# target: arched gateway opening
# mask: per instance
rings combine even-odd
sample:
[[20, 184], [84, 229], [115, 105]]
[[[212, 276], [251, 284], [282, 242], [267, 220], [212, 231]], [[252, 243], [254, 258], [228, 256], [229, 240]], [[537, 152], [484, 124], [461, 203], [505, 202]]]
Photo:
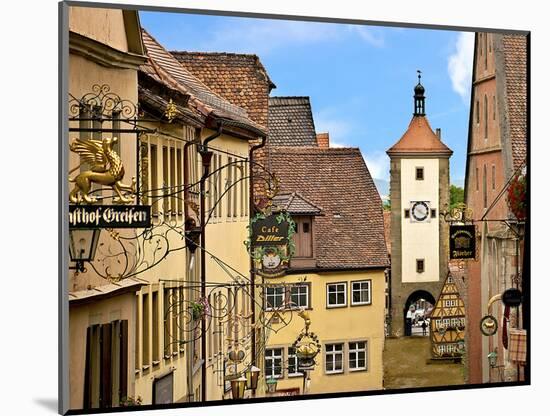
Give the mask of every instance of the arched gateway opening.
[[419, 335], [429, 336], [429, 325], [427, 321], [427, 317], [435, 305], [435, 299], [430, 292], [423, 290], [417, 290], [409, 295], [403, 309], [404, 319], [404, 336]]

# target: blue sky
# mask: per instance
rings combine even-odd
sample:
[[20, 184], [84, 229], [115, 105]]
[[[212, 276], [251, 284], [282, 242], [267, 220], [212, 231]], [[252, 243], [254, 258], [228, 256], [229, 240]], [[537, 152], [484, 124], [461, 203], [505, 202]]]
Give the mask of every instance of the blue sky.
[[329, 131], [332, 145], [360, 147], [373, 178], [389, 180], [389, 160], [384, 152], [399, 139], [406, 129], [413, 112], [413, 89], [417, 81], [417, 68], [423, 72], [422, 82], [426, 89], [426, 113], [433, 129], [441, 127], [443, 140], [454, 152], [451, 161], [451, 181], [460, 185], [463, 179], [466, 151], [473, 44], [473, 34], [450, 31], [291, 21], [152, 12], [140, 12], [141, 25], [169, 50], [207, 51], [249, 53], [257, 54], [277, 87], [272, 91], [271, 96], [310, 96], [317, 132]]

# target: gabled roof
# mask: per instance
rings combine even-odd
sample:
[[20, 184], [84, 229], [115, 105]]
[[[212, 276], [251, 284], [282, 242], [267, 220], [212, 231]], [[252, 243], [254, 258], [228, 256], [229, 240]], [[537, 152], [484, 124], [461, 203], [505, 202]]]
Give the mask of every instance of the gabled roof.
[[294, 192], [289, 194], [279, 194], [273, 198], [273, 205], [279, 209], [286, 211], [291, 214], [302, 215], [318, 215], [322, 213], [322, 209], [313, 203], [308, 200], [299, 193], [298, 192]]
[[200, 52], [172, 51], [171, 54], [186, 68], [217, 94], [223, 97], [232, 103], [246, 109], [250, 118], [259, 124], [267, 127], [268, 97], [270, 92], [275, 86], [257, 55], [251, 54], [242, 54], [219, 52]]
[[315, 217], [316, 268], [334, 270], [384, 268], [390, 266], [385, 241], [382, 208], [382, 202], [359, 149], [355, 148], [328, 148], [291, 146], [293, 147], [273, 147], [270, 152], [271, 170], [279, 180], [281, 195], [297, 193], [311, 204], [323, 209], [323, 215]]
[[389, 156], [399, 155], [422, 155], [445, 156], [451, 156], [453, 152], [441, 141], [431, 128], [426, 116], [414, 115], [406, 131], [399, 141], [386, 151]]
[[249, 119], [245, 110], [229, 102], [212, 91], [182, 65], [147, 32], [142, 30], [143, 41], [149, 61], [140, 67], [141, 71], [156, 80], [161, 81], [184, 94], [190, 96], [189, 104], [204, 116], [216, 119], [227, 119], [238, 123], [244, 128], [249, 130], [258, 135], [266, 135], [263, 127]]
[[311, 107], [309, 97], [269, 97], [269, 104], [268, 133], [268, 138], [270, 146], [317, 146], [317, 141]]
[[504, 65], [506, 93], [506, 97], [509, 127], [509, 133], [511, 146], [513, 166], [514, 170], [518, 168], [525, 160], [527, 155], [527, 44], [527, 40], [526, 36], [512, 35], [503, 35], [502, 41], [504, 56]]

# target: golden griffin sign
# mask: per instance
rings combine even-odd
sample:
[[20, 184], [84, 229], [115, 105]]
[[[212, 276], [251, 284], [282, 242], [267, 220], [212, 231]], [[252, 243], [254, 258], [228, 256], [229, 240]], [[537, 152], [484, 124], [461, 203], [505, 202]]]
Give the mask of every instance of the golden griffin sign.
[[131, 203], [133, 199], [130, 195], [135, 194], [136, 190], [136, 180], [133, 176], [131, 185], [126, 185], [121, 182], [125, 173], [123, 164], [119, 155], [114, 151], [113, 146], [118, 141], [117, 137], [98, 139], [82, 139], [74, 138], [70, 145], [70, 151], [77, 153], [80, 157], [80, 163], [76, 169], [86, 163], [91, 169], [83, 171], [73, 178], [69, 178], [69, 182], [74, 183], [74, 186], [69, 195], [70, 202], [75, 203], [79, 203], [83, 202], [90, 203], [96, 202], [98, 199], [90, 194], [94, 183], [112, 188], [117, 195], [112, 202], [126, 204]]

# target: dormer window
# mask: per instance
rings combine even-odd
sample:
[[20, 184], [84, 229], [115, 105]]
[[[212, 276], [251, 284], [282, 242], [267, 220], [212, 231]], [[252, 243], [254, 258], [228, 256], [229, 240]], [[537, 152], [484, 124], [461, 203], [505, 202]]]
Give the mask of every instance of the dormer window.
[[293, 218], [296, 224], [296, 234], [294, 235], [295, 249], [295, 253], [294, 257], [301, 258], [311, 258], [313, 255], [312, 225], [312, 216], [298, 216]]

